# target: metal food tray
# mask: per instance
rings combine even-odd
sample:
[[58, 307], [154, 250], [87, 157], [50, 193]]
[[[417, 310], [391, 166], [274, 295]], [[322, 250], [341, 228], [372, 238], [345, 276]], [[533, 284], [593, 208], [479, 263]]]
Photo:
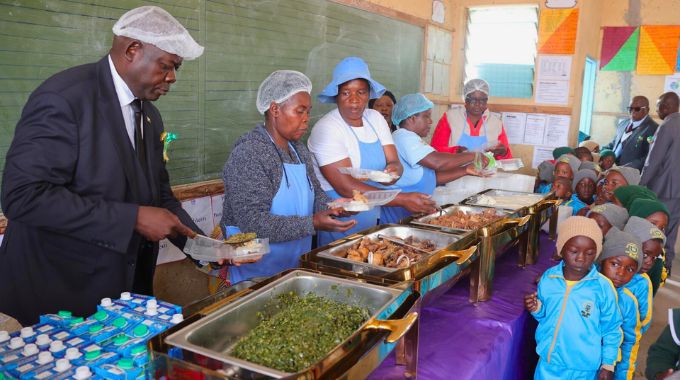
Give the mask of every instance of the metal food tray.
[[[470, 196], [462, 200], [460, 204], [480, 207], [501, 209], [511, 211], [516, 211], [524, 208], [529, 207], [537, 203], [546, 198], [548, 194], [544, 194], [524, 192], [504, 190], [492, 189], [488, 189], [475, 194]], [[520, 207], [511, 208], [507, 207], [493, 205], [489, 205], [483, 204], [478, 203], [478, 199], [480, 195], [495, 196], [506, 196], [529, 195], [536, 197], [536, 201]]]
[[380, 276], [404, 269], [402, 268], [391, 268], [357, 261], [336, 256], [332, 253], [345, 249], [354, 244], [359, 240], [367, 237], [373, 239], [377, 239], [379, 235], [404, 239], [412, 236], [420, 240], [429, 239], [435, 244], [436, 248], [432, 251], [430, 255], [426, 255], [417, 262], [412, 263], [411, 266], [448, 247], [460, 239], [459, 237], [452, 235], [434, 231], [419, 229], [407, 226], [390, 226], [373, 232], [366, 235], [359, 236], [351, 240], [323, 251], [319, 252], [317, 256], [332, 261], [339, 263], [342, 268], [356, 273]]
[[[347, 349], [349, 340], [356, 339], [365, 330], [389, 330], [388, 342], [395, 342], [407, 331], [416, 320], [417, 314], [413, 313], [402, 320], [382, 321], [394, 314], [402, 305], [411, 293], [409, 289], [389, 288], [302, 270], [294, 270], [252, 292], [212, 312], [207, 316], [173, 333], [165, 338], [165, 343], [205, 357], [211, 358], [226, 365], [230, 372], [237, 378], [260, 378], [264, 376], [278, 378], [293, 375], [291, 374], [236, 358], [229, 354], [237, 342], [250, 331], [259, 325], [258, 313], [263, 312], [267, 303], [279, 294], [293, 292], [301, 296], [313, 294], [330, 298], [338, 302], [361, 306], [368, 309], [371, 317], [351, 335], [335, 347], [319, 362], [334, 362]], [[316, 367], [317, 363], [309, 368]]]
[[[447, 232], [456, 233], [470, 233], [478, 229], [500, 221], [503, 219], [498, 219], [482, 226], [476, 229], [464, 229], [441, 226], [429, 223], [432, 220], [440, 216], [452, 214], [456, 211], [461, 211], [469, 213], [480, 213], [491, 208], [488, 207], [483, 207], [460, 205], [451, 205], [453, 206], [446, 207], [441, 210], [419, 218], [414, 219], [409, 223], [436, 229]], [[507, 217], [511, 214], [504, 209], [496, 209], [496, 214], [502, 217]]]

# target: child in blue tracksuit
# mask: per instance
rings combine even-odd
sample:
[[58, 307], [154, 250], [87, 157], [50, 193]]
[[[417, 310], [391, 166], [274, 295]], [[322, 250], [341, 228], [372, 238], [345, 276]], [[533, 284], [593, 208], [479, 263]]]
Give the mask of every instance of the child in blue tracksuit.
[[575, 175], [574, 179], [572, 182], [573, 192], [569, 204], [572, 209], [573, 215], [576, 215], [583, 208], [593, 203], [597, 177], [597, 173], [591, 169], [580, 169]]
[[618, 292], [618, 303], [622, 318], [623, 340], [620, 347], [621, 357], [615, 368], [614, 380], [632, 380], [635, 371], [637, 355], [641, 336], [641, 325], [638, 301], [634, 294], [625, 287], [637, 272], [642, 268], [643, 262], [642, 244], [638, 238], [628, 233], [612, 228], [605, 237], [602, 253], [599, 258], [600, 270], [604, 275], [612, 281]]
[[664, 233], [653, 224], [647, 220], [636, 216], [631, 216], [626, 225], [624, 231], [638, 238], [642, 242], [643, 262], [641, 269], [633, 277], [629, 283], [624, 286], [636, 296], [638, 302], [641, 325], [641, 333], [644, 334], [650, 326], [652, 316], [653, 302], [653, 288], [651, 280], [647, 273], [653, 266], [655, 262], [655, 258], [660, 255], [666, 240]]
[[537, 346], [536, 350], [540, 358], [535, 373], [534, 379], [606, 379], [612, 377], [619, 354], [619, 347], [622, 339], [621, 316], [617, 303], [617, 293], [611, 281], [598, 272], [594, 262], [602, 250], [602, 232], [594, 220], [579, 216], [571, 216], [558, 227], [557, 247], [563, 259], [561, 263], [547, 270], [540, 279], [537, 293], [527, 295], [524, 300], [526, 307], [538, 321], [536, 336]]

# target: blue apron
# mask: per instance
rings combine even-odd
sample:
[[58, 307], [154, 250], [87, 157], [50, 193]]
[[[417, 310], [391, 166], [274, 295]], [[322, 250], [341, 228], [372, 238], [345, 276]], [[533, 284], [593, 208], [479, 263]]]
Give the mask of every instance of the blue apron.
[[[371, 227], [375, 226], [380, 215], [380, 208], [376, 207], [368, 211], [361, 212], [351, 217], [343, 218], [338, 218], [338, 220], [346, 221], [354, 219], [358, 223], [351, 229], [344, 232], [337, 232], [319, 231], [317, 235], [318, 242], [318, 246], [324, 246], [336, 240]], [[348, 125], [355, 137], [359, 145], [360, 153], [360, 161], [358, 167], [366, 169], [383, 171], [386, 165], [386, 160], [383, 148], [380, 139], [375, 130], [368, 120], [364, 118], [365, 123], [373, 130], [377, 138], [376, 142], [370, 143], [361, 142], [358, 138], [352, 127]], [[334, 200], [342, 197], [334, 190], [330, 190], [325, 193]], [[372, 182], [367, 182], [370, 186], [381, 187], [385, 186]]]
[[[314, 200], [314, 192], [308, 179], [305, 165], [300, 159], [293, 146], [289, 142], [289, 147], [296, 155], [299, 164], [283, 163], [283, 171], [279, 189], [273, 199], [270, 211], [273, 215], [286, 216], [309, 216], [313, 214]], [[288, 269], [298, 267], [299, 263], [299, 257], [311, 249], [312, 235], [292, 241], [275, 243], [270, 243], [270, 253], [267, 254], [258, 262], [229, 267], [229, 280], [232, 285], [242, 281], [257, 277], [267, 277]]]
[[[434, 192], [436, 185], [436, 172], [432, 169], [423, 166], [422, 176], [418, 182], [412, 185], [403, 187], [394, 187], [397, 188], [401, 188], [402, 192], [417, 192], [432, 195]], [[380, 224], [397, 223], [403, 219], [413, 214], [403, 207], [390, 207], [382, 206], [380, 216]], [[410, 170], [407, 163], [403, 162], [404, 170]]]
[[472, 136], [465, 132], [465, 127], [469, 127], [469, 124], [466, 118], [466, 124], [463, 129], [461, 136], [455, 145], [460, 146], [465, 146], [468, 150], [472, 151], [488, 143], [487, 135], [481, 136]]

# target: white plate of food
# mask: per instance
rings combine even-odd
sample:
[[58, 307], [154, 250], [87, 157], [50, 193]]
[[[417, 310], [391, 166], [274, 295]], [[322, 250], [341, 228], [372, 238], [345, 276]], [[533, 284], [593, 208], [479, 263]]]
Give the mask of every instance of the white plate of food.
[[393, 200], [401, 191], [400, 189], [395, 189], [393, 190], [386, 190], [368, 191], [364, 193], [354, 190], [353, 191], [353, 198], [350, 200], [337, 200], [329, 203], [328, 208], [341, 208], [349, 212], [356, 212], [367, 211], [377, 206], [385, 205]]
[[389, 183], [399, 178], [399, 176], [394, 174], [383, 171], [348, 167], [343, 167], [338, 169], [340, 173], [350, 175], [354, 178], [361, 181], [371, 181], [381, 183]]

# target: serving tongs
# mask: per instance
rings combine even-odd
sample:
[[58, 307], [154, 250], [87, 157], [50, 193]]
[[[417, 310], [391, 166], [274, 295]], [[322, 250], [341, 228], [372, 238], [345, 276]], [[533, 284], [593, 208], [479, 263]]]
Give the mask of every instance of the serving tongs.
[[378, 234], [376, 238], [391, 242], [395, 244], [409, 248], [428, 255], [432, 254], [433, 252], [422, 249], [404, 242], [403, 240], [395, 238], [381, 234]]

